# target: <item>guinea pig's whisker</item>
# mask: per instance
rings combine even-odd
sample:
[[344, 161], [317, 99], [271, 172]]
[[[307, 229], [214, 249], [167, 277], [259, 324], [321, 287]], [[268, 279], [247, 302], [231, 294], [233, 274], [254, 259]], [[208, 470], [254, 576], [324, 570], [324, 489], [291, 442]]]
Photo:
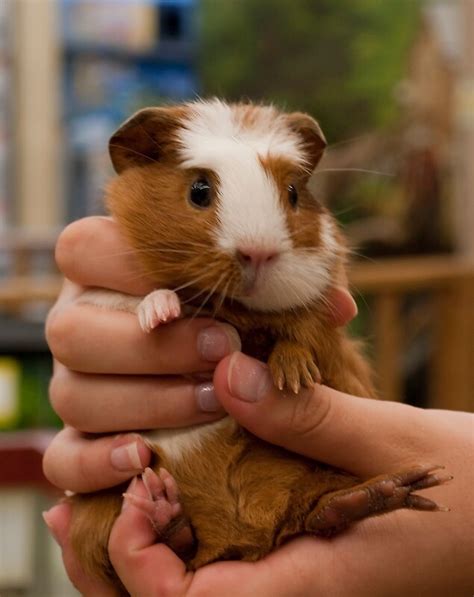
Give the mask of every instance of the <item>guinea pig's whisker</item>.
[[359, 290], [357, 286], [351, 285], [351, 293], [354, 294], [361, 299], [361, 300], [367, 309], [368, 313], [371, 314], [372, 310], [369, 303], [368, 303], [364, 294]]
[[215, 292], [222, 280], [225, 276], [225, 273], [220, 276], [220, 277], [217, 282], [206, 296], [200, 306], [197, 310], [193, 315], [191, 319], [195, 319], [199, 314], [201, 312], [205, 305]]
[[357, 209], [360, 206], [355, 202], [352, 204], [350, 204], [344, 208], [341, 209], [337, 211], [333, 211], [331, 210], [332, 215], [336, 218], [349, 213]]
[[327, 145], [326, 151], [330, 151], [329, 150], [342, 145], [347, 145], [352, 143], [356, 143], [365, 138], [371, 137], [371, 133], [366, 133], [364, 134], [363, 134], [346, 139], [332, 143]]
[[213, 312], [213, 317], [215, 317], [218, 312], [221, 308], [223, 304], [227, 294], [228, 289], [232, 279], [232, 277], [230, 277], [224, 287], [220, 295], [219, 301], [216, 304], [215, 308]]
[[[157, 141], [149, 132], [143, 125], [141, 122], [139, 122], [139, 126], [141, 129], [145, 134], [152, 142], [152, 143], [160, 149], [162, 149], [162, 147]], [[157, 162], [159, 160], [153, 160]]]
[[133, 249], [125, 251], [107, 254], [95, 257], [98, 259], [103, 259], [119, 257], [136, 254], [156, 254], [157, 256], [161, 253], [176, 253], [184, 255], [194, 253], [190, 250], [177, 249], [159, 248], [150, 248], [146, 249], [144, 248], [142, 249]]
[[131, 152], [142, 157], [147, 159], [148, 160], [153, 163], [158, 163], [158, 160], [155, 159], [132, 148], [129, 146], [123, 146], [119, 144], [110, 144], [109, 148], [110, 147], [127, 150], [125, 151], [130, 152]]
[[359, 168], [354, 168], [350, 167], [348, 168], [323, 168], [315, 171], [314, 174], [315, 175], [328, 172], [353, 172], [370, 174], [390, 177], [394, 177], [396, 173], [385, 172], [374, 170]]
[[208, 272], [205, 272], [205, 273], [201, 275], [182, 285], [172, 289], [174, 291], [172, 292], [177, 292], [195, 284], [196, 282], [200, 281], [206, 277], [207, 275], [208, 277]]
[[371, 256], [364, 255], [364, 254], [351, 249], [348, 249], [347, 251], [350, 256], [354, 256], [364, 260], [372, 263], [376, 263], [376, 260], [370, 257]]
[[180, 302], [184, 303], [182, 304], [187, 304], [192, 302], [195, 299], [200, 296], [205, 292], [206, 292], [206, 289], [203, 289], [201, 290], [192, 296], [190, 298]]

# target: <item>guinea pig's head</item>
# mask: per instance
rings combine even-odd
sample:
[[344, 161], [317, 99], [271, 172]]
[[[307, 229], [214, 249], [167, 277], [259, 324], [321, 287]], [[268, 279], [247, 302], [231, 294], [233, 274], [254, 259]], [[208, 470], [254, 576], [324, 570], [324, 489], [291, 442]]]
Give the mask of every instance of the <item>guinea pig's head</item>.
[[187, 287], [204, 300], [212, 296], [233, 298], [252, 310], [279, 311], [304, 306], [319, 298], [331, 280], [336, 262], [341, 260], [343, 250], [334, 220], [307, 189], [309, 177], [322, 156], [326, 143], [318, 124], [310, 116], [300, 113], [284, 114], [273, 107], [248, 104], [230, 105], [217, 100], [196, 102], [168, 108], [147, 108], [132, 116], [110, 139], [110, 152], [114, 168], [121, 175], [111, 183], [108, 194], [108, 205], [127, 235], [148, 272], [158, 285], [176, 289]]

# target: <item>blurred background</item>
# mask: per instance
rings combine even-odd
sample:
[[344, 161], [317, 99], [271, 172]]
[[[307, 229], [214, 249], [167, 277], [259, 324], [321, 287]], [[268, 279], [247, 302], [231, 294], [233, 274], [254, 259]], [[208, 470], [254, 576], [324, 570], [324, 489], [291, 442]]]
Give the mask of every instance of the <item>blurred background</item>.
[[472, 410], [474, 389], [474, 0], [154, 0], [0, 0], [0, 595], [65, 596], [74, 593], [63, 574], [57, 549], [45, 532], [39, 514], [58, 497], [41, 473], [41, 455], [59, 422], [49, 407], [47, 392], [52, 363], [44, 339], [44, 319], [62, 284], [53, 259], [54, 242], [61, 228], [74, 219], [102, 212], [103, 187], [112, 173], [107, 152], [108, 137], [123, 120], [140, 107], [215, 95], [230, 100], [270, 101], [287, 110], [306, 110], [320, 121], [330, 146], [311, 182], [314, 191], [337, 216], [345, 230], [354, 254], [349, 277], [361, 312], [353, 326], [354, 333], [365, 338], [377, 372], [382, 398], [428, 407]]

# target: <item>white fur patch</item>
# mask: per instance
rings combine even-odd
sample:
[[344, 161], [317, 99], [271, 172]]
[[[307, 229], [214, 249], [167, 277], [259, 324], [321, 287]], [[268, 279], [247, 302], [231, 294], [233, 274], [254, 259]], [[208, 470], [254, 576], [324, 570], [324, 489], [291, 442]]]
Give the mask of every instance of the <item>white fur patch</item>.
[[256, 117], [251, 127], [244, 122], [242, 110], [216, 100], [211, 102], [199, 102], [189, 105], [191, 116], [179, 134], [183, 167], [211, 169], [216, 173], [220, 181], [217, 211], [219, 226], [215, 233], [216, 243], [222, 250], [232, 254], [238, 249], [256, 248], [265, 251], [275, 251], [288, 250], [291, 246], [285, 216], [279, 201], [279, 192], [272, 177], [268, 175], [260, 162], [260, 157], [283, 156], [298, 163], [305, 163], [304, 155], [300, 148], [301, 140], [285, 123], [284, 117], [271, 107], [254, 109]]
[[330, 219], [321, 215], [321, 242], [314, 252], [294, 248], [275, 181], [262, 166], [260, 158], [282, 157], [301, 165], [305, 165], [305, 156], [301, 146], [302, 140], [289, 127], [284, 115], [272, 107], [257, 107], [245, 109], [214, 100], [207, 102], [198, 102], [188, 105], [190, 114], [179, 134], [183, 166], [189, 168], [203, 168], [213, 170], [219, 178], [219, 193], [217, 209], [218, 226], [215, 232], [216, 245], [222, 250], [232, 255], [239, 249], [279, 253], [279, 258], [261, 268], [255, 287], [249, 296], [235, 298], [251, 309], [266, 311], [280, 311], [309, 304], [320, 296], [330, 282], [330, 269], [337, 247]]
[[199, 162], [214, 161], [217, 153], [215, 143], [223, 140], [239, 145], [244, 145], [263, 157], [272, 156], [281, 156], [303, 165], [307, 164], [307, 160], [302, 149], [302, 142], [297, 133], [291, 130], [287, 123], [285, 114], [270, 106], [257, 106], [252, 109], [255, 117], [250, 127], [245, 118], [245, 109], [227, 104], [216, 99], [209, 101], [203, 101], [187, 104], [191, 115], [185, 124], [186, 128], [179, 134], [183, 145], [182, 155], [186, 161]]
[[307, 305], [319, 298], [327, 287], [331, 279], [330, 272], [331, 258], [319, 254], [311, 255], [300, 252], [296, 249], [288, 252], [281, 256], [276, 264], [268, 268], [268, 272], [263, 273], [252, 296], [237, 298], [240, 302], [250, 309], [254, 310], [278, 312]]
[[323, 294], [331, 280], [331, 273], [333, 262], [339, 253], [340, 249], [334, 234], [332, 219], [327, 215], [320, 215], [320, 245], [313, 250], [294, 248], [280, 255], [278, 260], [266, 267], [262, 274], [254, 292], [250, 297], [239, 297], [239, 301], [252, 310], [269, 311], [277, 312], [307, 305], [316, 300]]
[[137, 308], [142, 300], [142, 297], [138, 297], [110, 290], [100, 289], [93, 289], [91, 290], [86, 290], [78, 299], [78, 303], [94, 305], [106, 309], [123, 311], [131, 313], [135, 313]]
[[167, 458], [175, 462], [181, 458], [185, 453], [196, 450], [201, 448], [205, 440], [229, 424], [230, 418], [226, 417], [218, 421], [186, 428], [170, 429], [160, 429], [141, 434], [149, 445], [158, 447], [163, 451]]

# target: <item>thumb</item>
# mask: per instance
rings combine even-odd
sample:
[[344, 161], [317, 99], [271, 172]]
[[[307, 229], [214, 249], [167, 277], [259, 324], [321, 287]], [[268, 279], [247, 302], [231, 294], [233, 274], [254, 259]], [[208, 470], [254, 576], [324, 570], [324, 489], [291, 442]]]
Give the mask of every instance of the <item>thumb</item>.
[[361, 476], [371, 476], [396, 469], [417, 459], [420, 431], [420, 409], [396, 403], [351, 396], [322, 385], [317, 385], [310, 389], [304, 389], [297, 395], [287, 391], [280, 391], [273, 385], [267, 365], [237, 352], [221, 361], [215, 371], [214, 380], [216, 395], [227, 412], [249, 431], [262, 439], [290, 450]]

